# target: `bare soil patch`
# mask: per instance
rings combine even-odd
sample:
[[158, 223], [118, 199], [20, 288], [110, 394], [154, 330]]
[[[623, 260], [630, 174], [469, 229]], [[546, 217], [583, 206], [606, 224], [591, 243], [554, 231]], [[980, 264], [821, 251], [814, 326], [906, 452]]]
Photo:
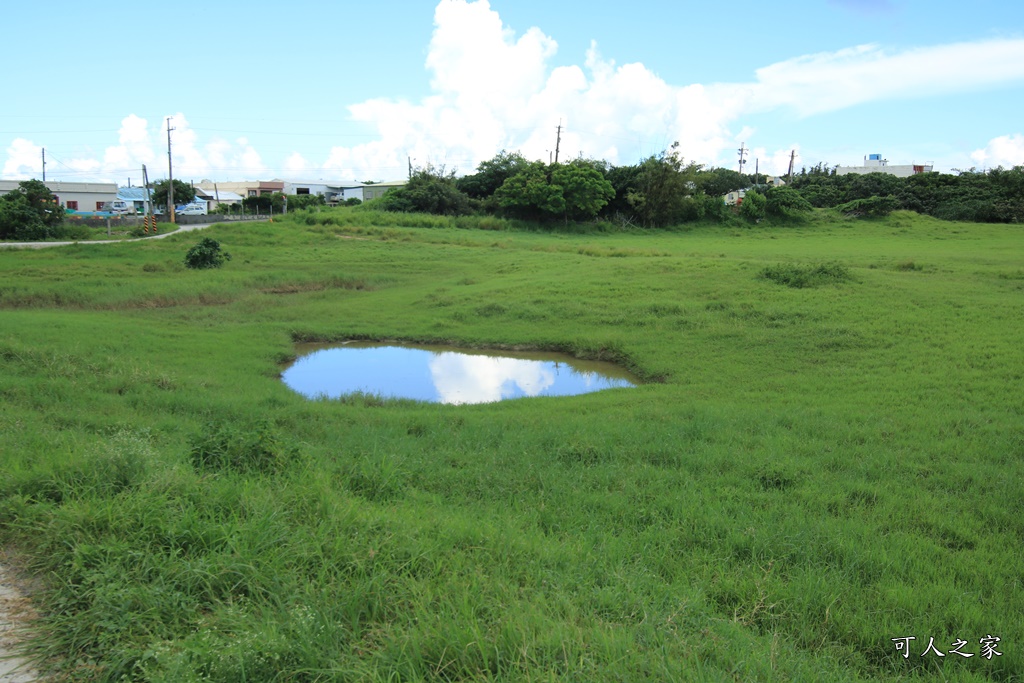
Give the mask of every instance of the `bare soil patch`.
[[19, 644], [24, 641], [27, 626], [39, 617], [28, 597], [29, 590], [27, 584], [16, 577], [11, 567], [10, 557], [0, 550], [0, 683], [28, 683], [41, 680], [35, 670], [31, 668], [23, 658], [16, 656]]

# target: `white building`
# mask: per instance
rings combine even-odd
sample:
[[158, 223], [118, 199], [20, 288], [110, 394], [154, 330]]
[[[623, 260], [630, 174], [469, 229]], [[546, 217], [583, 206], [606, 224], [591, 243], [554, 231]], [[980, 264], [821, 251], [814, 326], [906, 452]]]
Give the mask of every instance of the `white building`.
[[[104, 205], [118, 199], [118, 188], [116, 183], [94, 183], [78, 182], [46, 181], [45, 184], [57, 199], [58, 202], [65, 210], [91, 212], [103, 210]], [[0, 180], [0, 196], [18, 189], [21, 181], [8, 181]]]
[[852, 166], [848, 167], [840, 166], [836, 167], [836, 175], [879, 173], [884, 173], [903, 178], [922, 173], [931, 172], [933, 168], [933, 164], [889, 165], [888, 160], [882, 158], [882, 154], [870, 154], [864, 158], [863, 166]]
[[196, 194], [195, 201], [206, 201], [208, 211], [212, 211], [216, 209], [218, 205], [223, 204], [231, 206], [235, 206], [241, 204], [244, 198], [240, 194], [226, 190], [220, 189], [206, 189], [200, 186], [194, 188]]

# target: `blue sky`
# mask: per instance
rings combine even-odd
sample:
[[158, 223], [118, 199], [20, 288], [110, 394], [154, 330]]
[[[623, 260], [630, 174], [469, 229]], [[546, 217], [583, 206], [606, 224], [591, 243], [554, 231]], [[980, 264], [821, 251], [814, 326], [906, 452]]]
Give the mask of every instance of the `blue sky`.
[[171, 117], [175, 177], [187, 180], [299, 179], [390, 180], [428, 163], [467, 173], [502, 149], [522, 151], [529, 158], [550, 159], [561, 123], [560, 158], [588, 156], [628, 165], [678, 142], [685, 159], [735, 169], [740, 144], [749, 149], [747, 169], [782, 173], [794, 149], [798, 166], [856, 164], [868, 153], [880, 153], [893, 164], [934, 163], [938, 170], [1024, 165], [1024, 4], [1016, 0], [819, 0], [782, 3], [634, 2], [505, 0], [248, 3], [224, 2], [174, 7], [178, 16], [168, 19], [166, 6], [149, 3], [73, 3], [60, 0], [40, 9], [25, 2], [4, 10], [5, 37], [0, 46], [7, 95], [0, 101], [0, 178], [40, 177], [42, 149], [46, 149], [48, 179], [140, 182], [143, 163], [154, 180], [167, 176], [166, 120]]

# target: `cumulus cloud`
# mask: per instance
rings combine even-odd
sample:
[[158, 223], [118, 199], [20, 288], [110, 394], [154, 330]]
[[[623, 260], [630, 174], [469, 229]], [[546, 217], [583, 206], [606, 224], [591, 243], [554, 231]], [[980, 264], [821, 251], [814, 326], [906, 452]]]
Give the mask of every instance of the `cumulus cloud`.
[[[466, 172], [501, 149], [520, 150], [529, 158], [548, 159], [554, 147], [554, 126], [563, 123], [562, 158], [580, 154], [628, 164], [678, 141], [688, 160], [733, 167], [736, 147], [747, 135], [732, 130], [749, 114], [789, 108], [805, 118], [870, 102], [960, 92], [1024, 80], [1024, 39], [995, 39], [894, 51], [872, 44], [797, 57], [759, 68], [750, 82], [670, 85], [639, 62], [621, 65], [602, 57], [594, 43], [582, 65], [551, 67], [558, 43], [533, 27], [517, 38], [485, 0], [442, 0], [435, 11], [435, 29], [426, 62], [434, 93], [417, 103], [376, 99], [349, 107], [354, 119], [376, 126], [380, 139], [368, 144], [333, 148], [326, 166], [358, 175], [361, 169], [382, 165], [401, 168], [407, 156], [442, 164], [453, 159], [469, 161]], [[788, 167], [790, 151], [795, 147], [767, 152], [768, 165], [777, 172]], [[881, 9], [889, 4], [880, 0], [844, 0], [850, 6]]]
[[992, 139], [985, 148], [974, 151], [971, 155], [972, 160], [980, 166], [987, 168], [994, 168], [1000, 166], [1007, 168], [1012, 168], [1016, 166], [1024, 166], [1024, 135], [1018, 133], [1010, 135], [1005, 135]]
[[554, 376], [550, 368], [540, 363], [510, 358], [476, 356], [447, 352], [433, 354], [428, 363], [431, 376], [442, 403], [455, 404], [493, 402], [516, 395], [537, 396], [554, 383]]
[[[529, 158], [548, 160], [555, 152], [556, 126], [561, 125], [560, 158], [584, 155], [618, 164], [635, 162], [678, 141], [686, 160], [735, 168], [738, 144], [758, 147], [757, 132], [748, 125], [754, 115], [783, 109], [808, 118], [866, 103], [966, 92], [1024, 82], [1024, 39], [999, 38], [895, 51], [878, 45], [864, 45], [796, 57], [758, 68], [746, 82], [670, 84], [642, 63], [616, 64], [593, 44], [578, 64], [554, 66], [559, 44], [535, 26], [519, 33], [506, 26], [487, 0], [439, 0], [434, 13], [434, 29], [424, 64], [432, 93], [418, 101], [378, 98], [349, 105], [350, 119], [377, 131], [372, 142], [334, 147], [322, 155], [294, 153], [272, 166], [288, 175], [386, 180], [404, 177], [409, 161], [420, 167], [428, 163], [467, 173], [502, 149], [520, 151]], [[256, 148], [243, 138], [232, 141], [215, 138], [203, 144], [182, 113], [172, 116], [176, 177], [261, 177], [268, 169]], [[99, 176], [122, 178], [125, 170], [146, 163], [163, 166], [165, 121], [154, 127], [133, 114], [122, 121], [119, 143], [92, 164]], [[36, 166], [37, 149], [30, 140], [17, 139], [10, 146], [3, 173], [9, 178]], [[756, 150], [770, 173], [786, 169], [792, 147]], [[889, 0], [830, 0], [851, 9], [882, 10], [891, 7]], [[995, 158], [999, 153], [993, 140], [989, 148], [975, 152]]]
[[2, 169], [2, 178], [16, 180], [24, 180], [39, 176], [42, 165], [42, 147], [22, 138], [16, 138], [6, 150], [7, 158]]
[[[174, 177], [182, 178], [222, 177], [226, 174], [258, 177], [267, 169], [260, 155], [245, 137], [231, 142], [216, 137], [202, 144], [199, 136], [182, 112], [163, 118], [155, 126], [133, 113], [122, 120], [118, 134], [118, 144], [108, 147], [96, 158], [89, 157], [62, 159], [47, 155], [53, 165], [48, 164], [48, 176], [67, 180], [94, 180], [117, 182], [126, 175], [138, 177], [145, 164], [151, 179], [165, 178], [167, 174], [166, 146], [168, 122], [171, 128]], [[17, 137], [7, 149], [7, 159], [2, 169], [3, 178], [22, 179], [39, 176], [42, 148], [29, 140]]]

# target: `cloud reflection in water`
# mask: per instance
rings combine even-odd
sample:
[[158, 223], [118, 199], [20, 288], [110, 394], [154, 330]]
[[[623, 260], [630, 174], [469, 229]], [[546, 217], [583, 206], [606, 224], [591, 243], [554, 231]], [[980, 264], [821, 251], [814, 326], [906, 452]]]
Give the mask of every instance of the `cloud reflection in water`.
[[611, 364], [582, 361], [560, 354], [513, 354], [520, 357], [488, 355], [482, 352], [464, 353], [441, 347], [416, 347], [351, 344], [338, 347], [319, 349], [300, 356], [282, 375], [284, 382], [292, 389], [310, 398], [334, 398], [357, 392], [383, 396], [452, 404], [469, 404], [540, 395], [575, 395], [609, 388], [634, 386], [637, 382], [621, 369]]

